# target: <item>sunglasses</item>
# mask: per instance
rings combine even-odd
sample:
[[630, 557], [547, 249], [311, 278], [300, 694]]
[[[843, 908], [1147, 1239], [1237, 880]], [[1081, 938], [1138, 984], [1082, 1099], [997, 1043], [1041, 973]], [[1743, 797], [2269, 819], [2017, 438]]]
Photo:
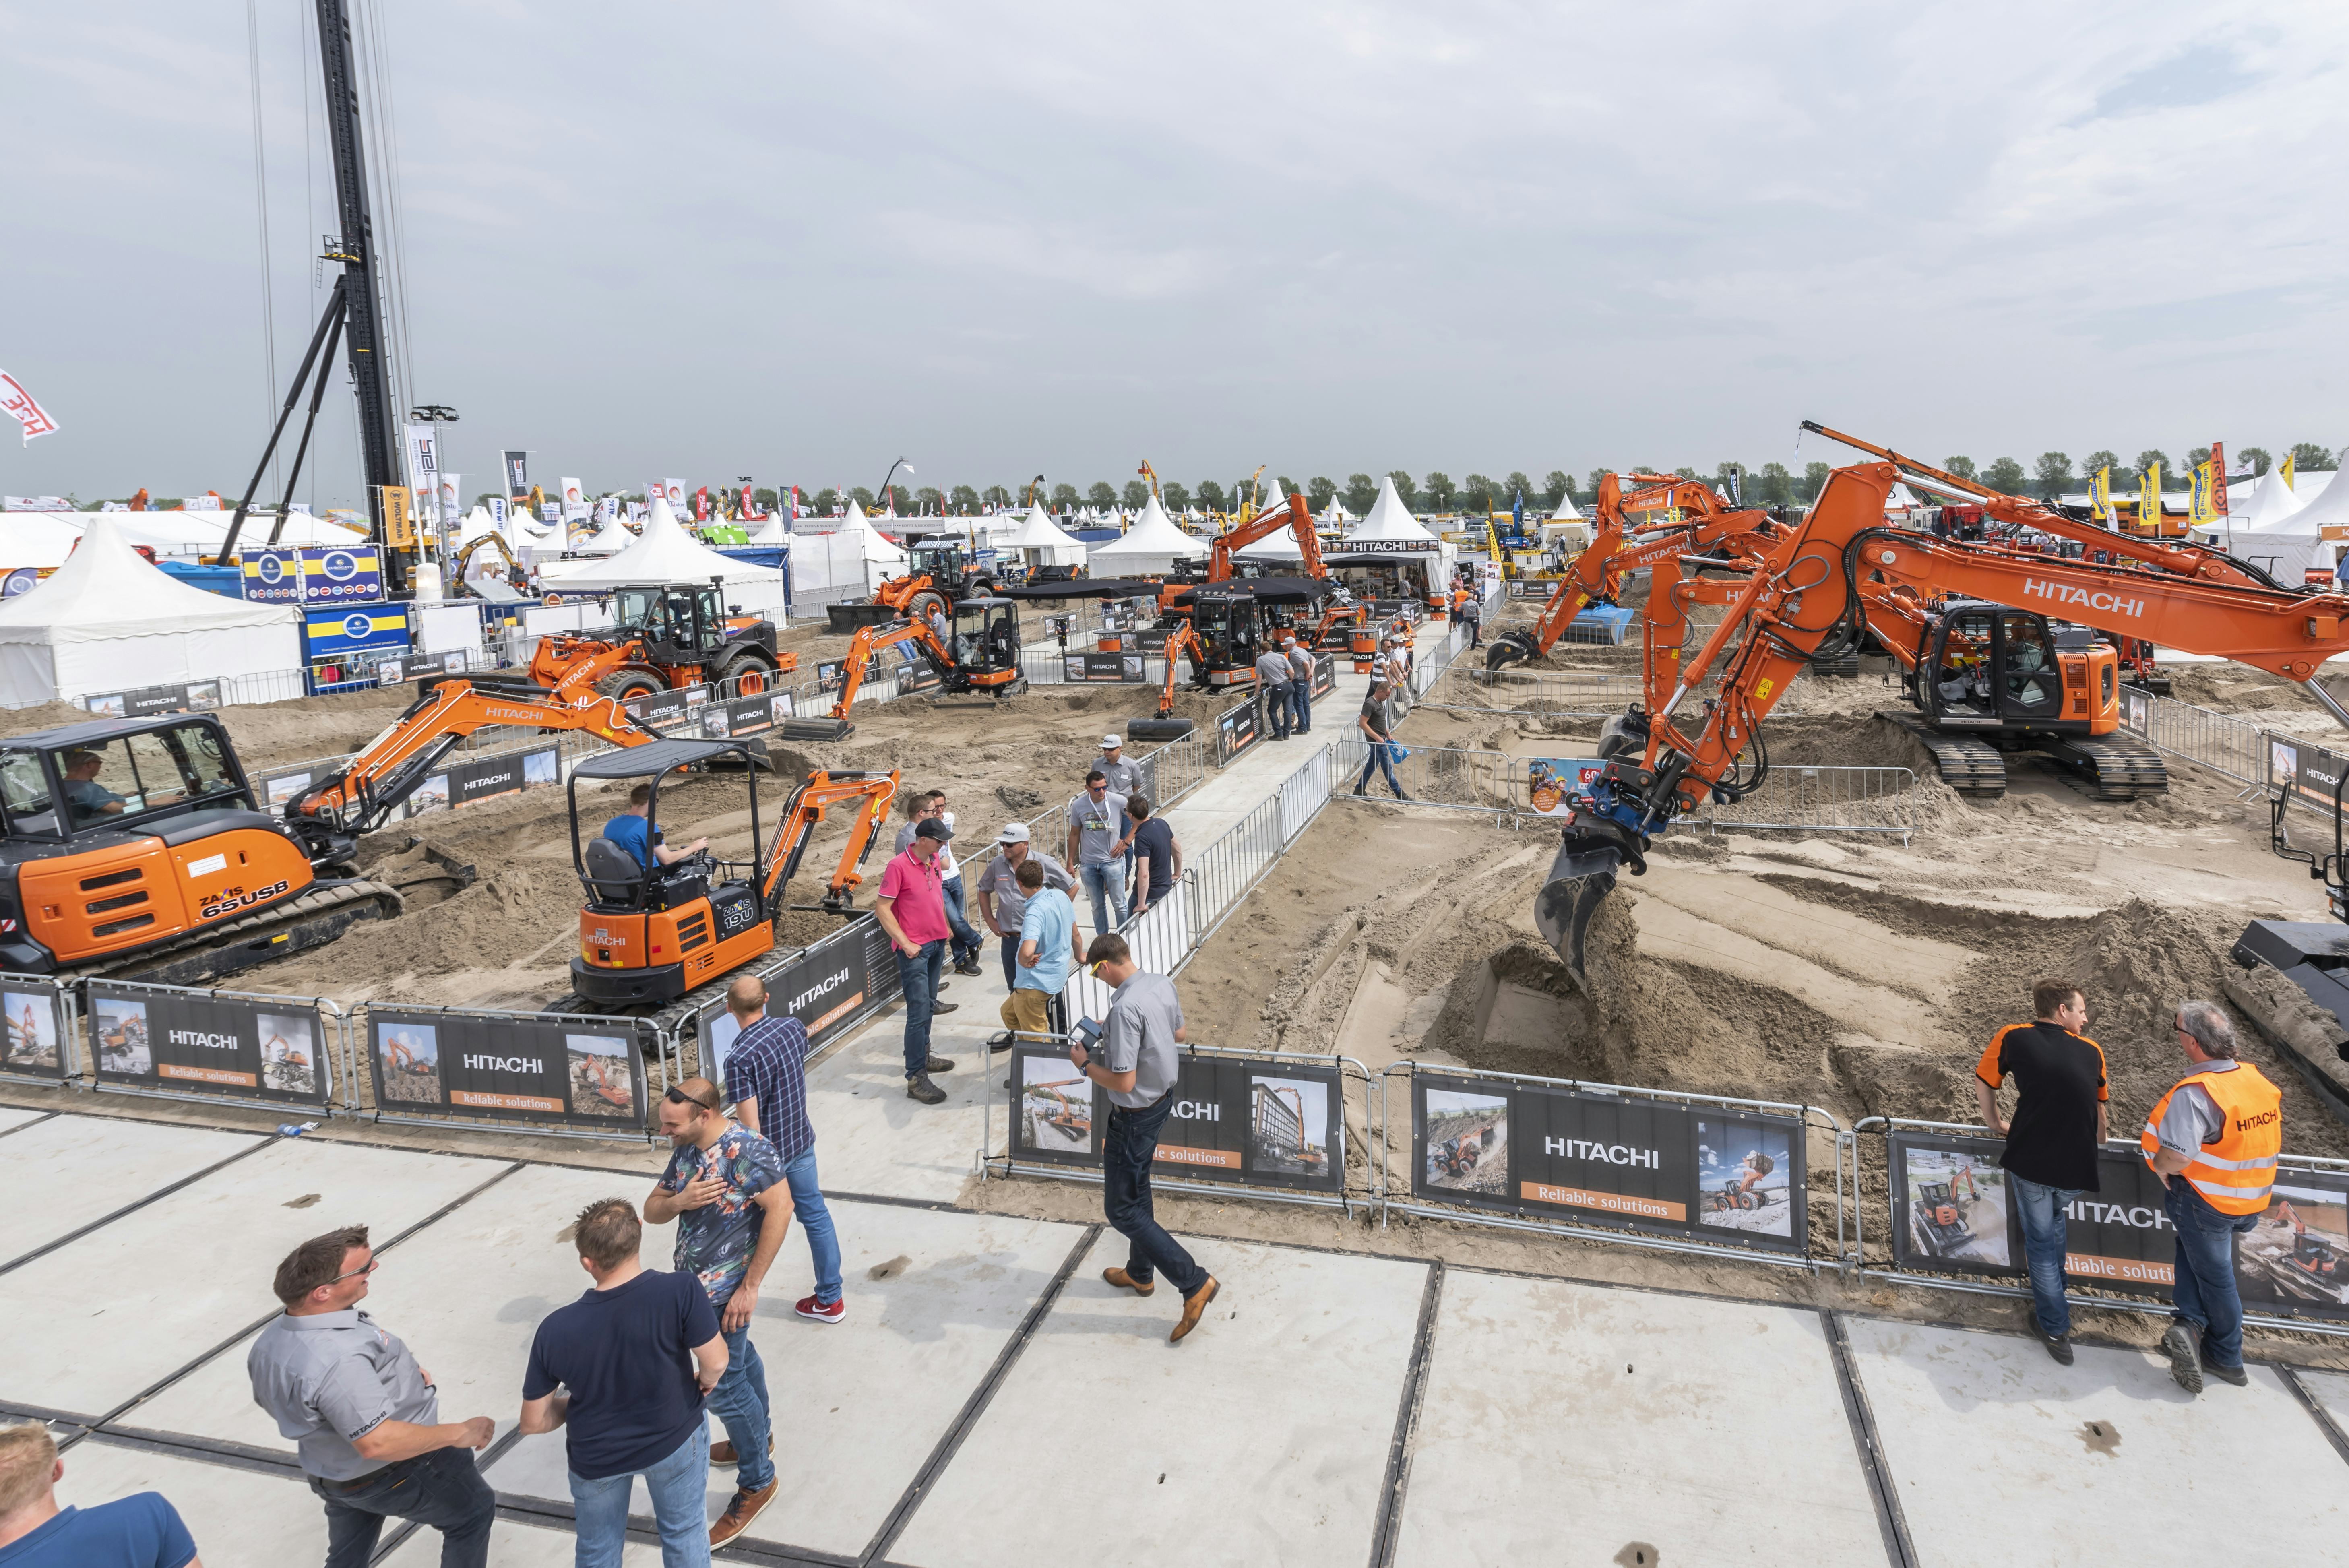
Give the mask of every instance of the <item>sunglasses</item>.
[[366, 1264], [359, 1268], [337, 1275], [330, 1283], [337, 1283], [349, 1278], [369, 1275], [379, 1267], [379, 1259], [372, 1257]]
[[672, 1086], [666, 1090], [665, 1099], [669, 1102], [683, 1105], [691, 1105], [705, 1110], [715, 1110], [716, 1107], [700, 1100], [687, 1093], [679, 1087]]

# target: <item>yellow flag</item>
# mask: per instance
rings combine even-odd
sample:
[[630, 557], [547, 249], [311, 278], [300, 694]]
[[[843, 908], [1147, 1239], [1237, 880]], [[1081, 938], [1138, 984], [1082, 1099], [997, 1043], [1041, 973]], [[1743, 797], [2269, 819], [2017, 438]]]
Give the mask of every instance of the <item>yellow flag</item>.
[[2295, 478], [2295, 467], [2293, 456], [2289, 451], [2282, 461], [2279, 471], [2288, 489], [2296, 490]]
[[2161, 465], [2158, 461], [2149, 465], [2142, 477], [2140, 497], [2140, 523], [2150, 531], [2162, 521], [2161, 497]]
[[2092, 514], [2096, 520], [2109, 522], [2114, 521], [2110, 491], [2110, 469], [2108, 466], [2100, 469], [2090, 478], [2089, 493]]
[[2190, 518], [2197, 524], [2210, 522], [2219, 515], [2212, 499], [2213, 484], [2222, 484], [2224, 480], [2214, 474], [2215, 460], [2207, 459], [2194, 466], [2191, 471]]

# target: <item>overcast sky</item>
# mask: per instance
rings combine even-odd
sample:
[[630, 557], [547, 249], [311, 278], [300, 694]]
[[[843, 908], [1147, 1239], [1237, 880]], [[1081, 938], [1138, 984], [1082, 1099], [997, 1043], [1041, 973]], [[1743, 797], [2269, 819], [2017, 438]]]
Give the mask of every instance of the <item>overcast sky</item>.
[[[1933, 458], [2245, 444], [2347, 443], [2349, 5], [2310, 4], [1592, 5], [1120, 6], [366, 2], [380, 8], [398, 142], [410, 400], [460, 409], [444, 462], [490, 489], [499, 448], [532, 449], [534, 476], [636, 489], [650, 477], [873, 485], [904, 454], [923, 483], [1124, 480], [1145, 457], [1168, 479], [1487, 471], [1836, 458], [1795, 431], [1809, 417]], [[24, 450], [0, 433], [0, 491], [165, 495], [242, 487], [271, 418], [245, 7], [235, 0], [119, 0], [106, 6], [0, 0], [0, 69], [11, 126], [1, 357], [63, 427]], [[258, 0], [276, 367], [282, 389], [322, 303], [312, 260], [334, 211], [305, 38], [313, 0]], [[357, 499], [350, 399], [339, 374], [324, 421], [321, 503]]]

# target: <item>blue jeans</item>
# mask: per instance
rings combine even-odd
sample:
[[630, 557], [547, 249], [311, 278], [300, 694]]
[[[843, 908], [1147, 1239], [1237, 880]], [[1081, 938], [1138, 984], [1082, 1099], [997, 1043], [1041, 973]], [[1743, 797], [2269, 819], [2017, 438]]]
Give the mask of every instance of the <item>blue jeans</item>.
[[441, 1532], [443, 1568], [485, 1568], [496, 1511], [495, 1495], [479, 1473], [471, 1449], [444, 1449], [388, 1465], [353, 1481], [336, 1481], [308, 1476], [309, 1487], [325, 1501], [328, 1538], [326, 1568], [365, 1568], [374, 1553], [385, 1517], [418, 1522]]
[[2037, 1322], [2043, 1335], [2054, 1339], [2069, 1335], [2071, 1326], [2065, 1293], [2066, 1208], [2078, 1195], [2078, 1190], [2063, 1190], [2033, 1182], [2010, 1172], [2018, 1198], [2027, 1265]]
[[1311, 708], [1310, 683], [1301, 678], [1289, 687], [1293, 733], [1303, 734], [1310, 731]]
[[1139, 1109], [1112, 1108], [1103, 1144], [1104, 1206], [1107, 1222], [1131, 1243], [1126, 1273], [1138, 1284], [1149, 1284], [1161, 1271], [1186, 1298], [1203, 1285], [1209, 1274], [1155, 1220], [1150, 1185], [1150, 1172], [1161, 1129], [1174, 1105], [1176, 1094], [1171, 1089], [1153, 1106]]
[[1020, 938], [1016, 930], [999, 938], [999, 954], [1007, 992], [1016, 988], [1017, 954]]
[[842, 1295], [841, 1253], [833, 1219], [819, 1185], [816, 1155], [812, 1148], [785, 1165], [782, 1171], [791, 1191], [795, 1213], [811, 1249], [818, 1303], [827, 1305], [838, 1301]]
[[2257, 1215], [2230, 1216], [2210, 1206], [2182, 1177], [2171, 1176], [2166, 1181], [2165, 1207], [2175, 1228], [2175, 1278], [2173, 1296], [2175, 1320], [2200, 1331], [2200, 1357], [2205, 1364], [2232, 1369], [2242, 1363], [2242, 1314], [2233, 1262], [2233, 1235], [2254, 1228]]
[[1274, 738], [1282, 739], [1288, 738], [1290, 720], [1290, 700], [1291, 682], [1265, 686], [1267, 717]]
[[[1102, 864], [1084, 863], [1079, 867], [1081, 884], [1091, 897], [1095, 935], [1113, 932], [1124, 923], [1127, 914], [1125, 893], [1125, 861], [1120, 860]], [[1114, 923], [1108, 916], [1112, 907], [1115, 913]]]
[[951, 956], [955, 964], [961, 965], [974, 960], [983, 946], [982, 936], [968, 923], [963, 878], [958, 874], [941, 882], [944, 909], [952, 936]]
[[706, 1421], [696, 1420], [691, 1435], [666, 1458], [645, 1470], [587, 1480], [574, 1473], [567, 1478], [574, 1505], [576, 1568], [620, 1568], [626, 1545], [631, 1486], [635, 1472], [644, 1475], [661, 1542], [663, 1568], [702, 1568], [710, 1563], [705, 1505], [709, 1442]]
[[1370, 742], [1370, 750], [1363, 770], [1355, 786], [1355, 793], [1365, 793], [1375, 770], [1382, 769], [1387, 785], [1397, 799], [1404, 797], [1394, 769], [1390, 743], [1374, 739]]
[[[727, 1370], [708, 1398], [705, 1408], [722, 1423], [738, 1458], [737, 1486], [750, 1491], [761, 1490], [775, 1478], [770, 1451], [771, 1411], [762, 1360], [749, 1336], [750, 1326], [728, 1331], [720, 1323], [730, 1358]], [[723, 1304], [717, 1305], [722, 1318]]]
[[916, 955], [908, 956], [898, 949], [896, 956], [905, 1011], [904, 1044], [905, 1073], [908, 1078], [926, 1072], [930, 1054], [931, 1024], [947, 944], [943, 938], [925, 943]]

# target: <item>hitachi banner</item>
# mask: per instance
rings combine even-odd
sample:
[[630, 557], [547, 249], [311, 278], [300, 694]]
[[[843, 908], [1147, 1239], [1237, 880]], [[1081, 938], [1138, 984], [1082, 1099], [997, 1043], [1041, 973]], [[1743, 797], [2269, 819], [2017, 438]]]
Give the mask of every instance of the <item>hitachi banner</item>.
[[646, 1081], [634, 1022], [618, 1018], [605, 1024], [571, 1021], [533, 1022], [502, 1016], [370, 1007], [366, 1036], [377, 1103], [381, 1112], [523, 1119], [632, 1131], [643, 1127], [647, 1106]]
[[326, 1029], [314, 1005], [287, 998], [232, 999], [217, 994], [118, 986], [93, 980], [87, 994], [90, 1042], [100, 1083], [315, 1105], [326, 1104], [332, 1083]]

